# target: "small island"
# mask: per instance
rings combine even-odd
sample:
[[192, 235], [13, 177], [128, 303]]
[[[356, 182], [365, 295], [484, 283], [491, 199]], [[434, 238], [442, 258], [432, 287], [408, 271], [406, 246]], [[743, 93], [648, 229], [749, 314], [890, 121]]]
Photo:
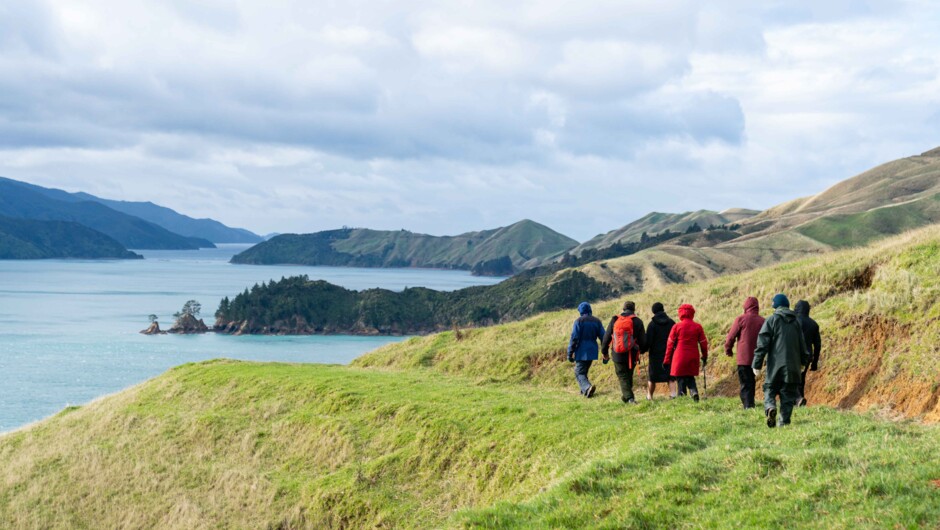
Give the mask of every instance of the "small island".
[[149, 315], [150, 327], [140, 331], [141, 334], [150, 335], [175, 334], [203, 334], [209, 332], [210, 330], [203, 320], [199, 317], [201, 310], [201, 304], [195, 300], [190, 300], [185, 303], [181, 309], [173, 315], [175, 319], [174, 324], [166, 331], [161, 330], [159, 324], [157, 315], [153, 314]]

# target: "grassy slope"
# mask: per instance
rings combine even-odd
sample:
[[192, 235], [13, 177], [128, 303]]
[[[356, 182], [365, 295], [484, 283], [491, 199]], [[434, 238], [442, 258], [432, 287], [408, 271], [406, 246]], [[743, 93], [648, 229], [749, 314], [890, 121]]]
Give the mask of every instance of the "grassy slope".
[[[824, 333], [821, 369], [810, 378], [807, 391], [810, 402], [860, 408], [875, 406], [934, 421], [940, 420], [940, 352], [935, 342], [940, 333], [940, 227], [934, 226], [862, 249], [843, 251], [749, 272], [686, 285], [670, 285], [631, 295], [646, 321], [653, 301], [661, 301], [673, 311], [680, 303], [693, 302], [712, 345], [714, 361], [709, 368], [710, 390], [734, 396], [736, 384], [733, 361], [722, 354], [724, 337], [746, 296], [758, 296], [766, 311], [775, 292], [786, 292], [793, 302], [804, 298], [814, 306], [813, 313]], [[570, 366], [560, 362], [575, 313], [561, 310], [506, 325], [464, 331], [464, 340], [457, 341], [453, 332], [413, 339], [380, 349], [355, 361], [358, 366], [407, 368], [428, 367], [444, 373], [468, 375], [496, 381], [532, 381], [541, 385], [571, 387]], [[595, 314], [604, 321], [619, 310], [622, 300], [595, 304]], [[612, 368], [597, 370], [599, 381], [608, 386], [613, 384]]]
[[940, 520], [940, 508], [932, 481], [940, 478], [940, 429], [908, 423], [892, 423], [818, 407], [798, 411], [794, 427], [770, 433], [760, 425], [760, 413], [740, 410], [732, 400], [657, 402], [626, 408], [608, 391], [589, 401], [565, 391], [523, 385], [487, 384], [428, 371], [391, 372], [327, 366], [266, 364], [220, 361], [179, 367], [156, 379], [81, 408], [73, 408], [30, 428], [0, 437], [0, 519], [11, 528], [307, 528], [524, 527], [528, 528], [775, 527], [865, 528], [935, 526]]
[[618, 242], [632, 242], [639, 241], [644, 232], [650, 235], [658, 234], [668, 229], [674, 232], [683, 232], [692, 224], [697, 223], [703, 228], [714, 225], [730, 224], [757, 212], [740, 209], [730, 210], [727, 216], [717, 212], [706, 210], [702, 210], [677, 214], [653, 212], [618, 229], [597, 236], [573, 249], [572, 254], [579, 255], [584, 249], [608, 247]]
[[[937, 196], [940, 190], [940, 156], [934, 151], [889, 162], [845, 180], [814, 196], [789, 201], [753, 216], [739, 219], [741, 238], [710, 244], [697, 240], [689, 246], [679, 241], [621, 259], [604, 262], [607, 270], [600, 270], [600, 263], [582, 270], [596, 278], [614, 285], [626, 284], [648, 286], [674, 282], [676, 278], [699, 280], [792, 260], [832, 249], [863, 245], [880, 238], [937, 222], [940, 218]], [[651, 214], [637, 223], [682, 217], [690, 214]], [[617, 230], [581, 245], [596, 245], [607, 237], [615, 237]], [[651, 267], [655, 263], [666, 266], [659, 269]], [[683, 246], [703, 247], [691, 251]]]

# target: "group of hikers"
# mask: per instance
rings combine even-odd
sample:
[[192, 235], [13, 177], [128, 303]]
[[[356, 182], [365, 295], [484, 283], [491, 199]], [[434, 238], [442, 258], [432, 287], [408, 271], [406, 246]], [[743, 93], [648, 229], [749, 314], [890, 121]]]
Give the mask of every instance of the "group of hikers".
[[[657, 384], [667, 383], [671, 398], [688, 395], [697, 403], [699, 396], [696, 378], [708, 361], [708, 341], [702, 326], [694, 320], [695, 308], [688, 303], [678, 306], [678, 323], [668, 316], [662, 303], [654, 303], [651, 308], [653, 315], [647, 327], [637, 315], [635, 302], [626, 301], [621, 314], [613, 316], [606, 327], [593, 314], [589, 303], [583, 302], [577, 307], [580, 315], [573, 325], [566, 358], [574, 364], [574, 372], [582, 395], [591, 399], [597, 390], [587, 376], [600, 351], [604, 365], [613, 360], [624, 403], [636, 403], [633, 388], [633, 375], [643, 353], [648, 354], [648, 386], [646, 400], [652, 400]], [[732, 357], [737, 344], [736, 359], [741, 401], [744, 409], [754, 408], [756, 379], [766, 367], [766, 373], [763, 386], [765, 417], [768, 428], [790, 424], [793, 407], [806, 405], [805, 386], [807, 371], [817, 371], [821, 346], [819, 326], [810, 316], [810, 304], [800, 299], [791, 311], [789, 299], [782, 293], [772, 298], [773, 313], [766, 319], [759, 314], [759, 303], [756, 297], [748, 297], [743, 304], [744, 312], [734, 320], [725, 340], [725, 355]]]

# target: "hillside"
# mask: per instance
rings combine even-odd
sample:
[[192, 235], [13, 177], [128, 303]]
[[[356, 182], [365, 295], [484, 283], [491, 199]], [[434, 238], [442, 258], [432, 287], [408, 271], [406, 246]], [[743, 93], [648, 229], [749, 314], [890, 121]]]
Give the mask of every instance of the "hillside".
[[211, 242], [182, 236], [139, 218], [113, 210], [102, 204], [90, 201], [72, 202], [53, 199], [23, 183], [0, 177], [0, 214], [8, 217], [46, 221], [66, 221], [78, 223], [109, 236], [128, 248], [139, 249], [177, 249], [188, 250], [215, 246]]
[[231, 262], [245, 264], [292, 264], [371, 267], [418, 267], [472, 270], [477, 274], [508, 275], [535, 266], [574, 247], [578, 242], [530, 220], [524, 220], [506, 227], [451, 236], [433, 236], [405, 231], [383, 231], [363, 229], [341, 229], [301, 235], [287, 234], [276, 236], [235, 256]]
[[597, 236], [571, 250], [572, 255], [580, 255], [584, 250], [607, 247], [619, 243], [639, 241], [644, 233], [648, 235], [658, 234], [668, 230], [681, 233], [686, 231], [691, 225], [698, 224], [702, 229], [712, 226], [731, 225], [758, 214], [760, 211], [736, 208], [718, 212], [702, 210], [677, 214], [654, 212], [648, 214], [620, 228]]
[[[690, 284], [661, 286], [627, 296], [636, 302], [641, 317], [648, 321], [652, 302], [662, 301], [673, 313], [680, 303], [693, 303], [714, 350], [709, 370], [709, 391], [732, 396], [738, 389], [732, 360], [721, 354], [723, 339], [746, 296], [756, 296], [767, 311], [770, 298], [777, 292], [786, 292], [793, 303], [802, 298], [810, 302], [824, 336], [821, 370], [808, 379], [807, 390], [809, 402], [866, 410], [870, 407], [935, 422], [940, 420], [940, 354], [935, 339], [940, 333], [940, 227], [933, 226], [861, 249], [834, 252], [786, 264]], [[407, 369], [427, 366], [434, 371], [508, 382], [529, 382], [552, 387], [571, 388], [570, 365], [560, 362], [575, 314], [569, 310], [544, 314], [517, 323], [463, 331], [459, 342], [452, 332], [414, 339], [367, 354], [354, 363], [359, 366]], [[603, 320], [620, 311], [621, 299], [595, 305], [595, 314]], [[598, 378], [605, 387], [613, 385], [611, 368], [600, 368]]]
[[821, 407], [798, 410], [792, 427], [768, 434], [759, 413], [741, 411], [732, 399], [711, 399], [696, 405], [687, 400], [626, 407], [608, 392], [588, 401], [573, 392], [444, 376], [428, 369], [396, 372], [327, 366], [217, 362], [180, 366], [155, 379], [83, 407], [71, 407], [52, 418], [0, 438], [0, 519], [15, 528], [552, 528], [754, 527], [833, 528], [933, 527], [940, 519], [935, 482], [940, 476], [940, 429], [905, 423], [891, 423]]
[[60, 221], [39, 221], [23, 219], [16, 219], [0, 216], [0, 259], [44, 259], [61, 258], [82, 259], [142, 259], [139, 255], [129, 251], [113, 239], [101, 233], [76, 223]]
[[753, 216], [738, 218], [736, 231], [718, 231], [670, 241], [655, 248], [627, 256], [608, 259], [577, 267], [582, 272], [597, 280], [614, 286], [629, 285], [635, 288], [650, 288], [669, 283], [700, 280], [825, 253], [832, 250], [865, 245], [884, 237], [940, 222], [940, 148], [923, 154], [887, 163], [841, 182], [814, 196], [789, 201]]
[[117, 211], [136, 217], [157, 225], [173, 233], [191, 238], [204, 240], [214, 243], [256, 243], [262, 241], [262, 237], [244, 229], [232, 228], [212, 219], [196, 219], [179, 213], [171, 209], [149, 202], [118, 201], [101, 198], [84, 192], [72, 193], [57, 189], [43, 187], [23, 182], [16, 182], [20, 185], [55, 200], [67, 202], [97, 202]]

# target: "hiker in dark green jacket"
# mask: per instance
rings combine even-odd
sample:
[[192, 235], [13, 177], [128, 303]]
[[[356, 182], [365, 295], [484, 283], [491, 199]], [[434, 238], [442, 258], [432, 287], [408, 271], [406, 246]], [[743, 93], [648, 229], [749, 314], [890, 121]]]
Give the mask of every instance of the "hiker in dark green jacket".
[[776, 310], [764, 323], [759, 333], [752, 367], [756, 377], [765, 365], [767, 370], [763, 387], [765, 403], [765, 413], [767, 426], [773, 429], [777, 424], [777, 396], [780, 396], [780, 425], [789, 425], [792, 411], [800, 397], [799, 389], [802, 367], [810, 363], [802, 328], [795, 313], [789, 309], [789, 300], [784, 294], [777, 294], [773, 299], [772, 307]]

